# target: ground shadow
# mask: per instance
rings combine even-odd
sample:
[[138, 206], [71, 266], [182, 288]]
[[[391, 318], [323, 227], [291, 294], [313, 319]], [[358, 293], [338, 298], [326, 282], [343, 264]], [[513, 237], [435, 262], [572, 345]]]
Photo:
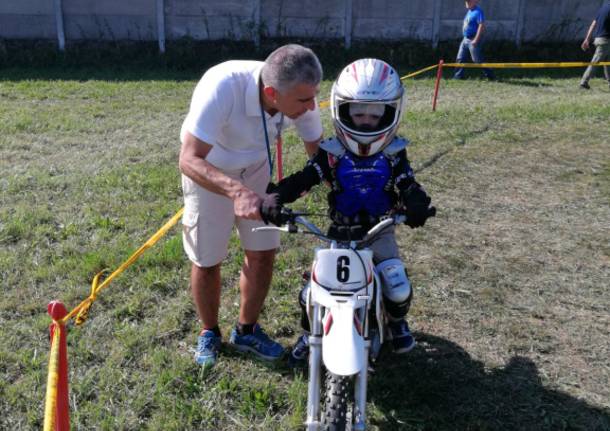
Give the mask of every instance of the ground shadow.
[[444, 339], [420, 332], [417, 336], [419, 343], [416, 349], [408, 355], [397, 356], [384, 350], [376, 371], [369, 381], [369, 400], [383, 414], [370, 417], [371, 425], [383, 430], [589, 430], [610, 430], [610, 411], [592, 406], [565, 393], [548, 389], [543, 386], [536, 366], [529, 358], [514, 356], [504, 368], [486, 369], [483, 363], [473, 359], [460, 346]]
[[502, 78], [497, 80], [498, 83], [504, 84], [522, 87], [550, 87], [553, 85], [549, 83], [544, 83], [539, 81], [535, 81], [527, 79], [521, 78]]

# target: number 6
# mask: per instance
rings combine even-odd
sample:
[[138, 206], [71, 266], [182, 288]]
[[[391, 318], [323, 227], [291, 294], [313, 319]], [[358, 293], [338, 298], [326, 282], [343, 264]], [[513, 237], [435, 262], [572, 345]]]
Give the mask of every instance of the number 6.
[[345, 282], [349, 280], [350, 273], [349, 268], [350, 260], [348, 256], [340, 256], [337, 260], [337, 278], [339, 282]]

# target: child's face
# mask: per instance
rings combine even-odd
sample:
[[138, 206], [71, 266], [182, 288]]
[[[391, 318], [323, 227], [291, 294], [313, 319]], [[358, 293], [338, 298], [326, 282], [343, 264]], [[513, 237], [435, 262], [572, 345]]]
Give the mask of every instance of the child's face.
[[465, 7], [469, 9], [470, 9], [476, 6], [478, 2], [478, 0], [465, 0]]
[[362, 113], [351, 115], [352, 120], [354, 124], [358, 129], [362, 129], [363, 127], [368, 129], [373, 130], [378, 126], [381, 118], [379, 115]]
[[350, 103], [349, 115], [356, 129], [363, 132], [372, 132], [378, 127], [382, 116], [385, 110], [385, 106], [381, 104]]

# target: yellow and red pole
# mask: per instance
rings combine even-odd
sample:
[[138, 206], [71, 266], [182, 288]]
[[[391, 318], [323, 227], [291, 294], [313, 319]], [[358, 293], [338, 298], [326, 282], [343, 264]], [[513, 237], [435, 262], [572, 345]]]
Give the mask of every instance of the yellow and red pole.
[[70, 427], [69, 412], [68, 366], [67, 353], [67, 332], [66, 327], [62, 320], [68, 313], [63, 303], [59, 301], [52, 301], [47, 305], [47, 310], [53, 321], [50, 327], [51, 347], [51, 351], [49, 363], [49, 371], [47, 387], [47, 396], [45, 410], [45, 416], [44, 431], [69, 431]]

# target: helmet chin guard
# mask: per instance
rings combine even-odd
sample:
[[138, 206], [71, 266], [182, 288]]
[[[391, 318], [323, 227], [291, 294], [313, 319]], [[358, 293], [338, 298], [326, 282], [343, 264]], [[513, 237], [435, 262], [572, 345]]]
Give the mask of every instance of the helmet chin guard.
[[[406, 98], [404, 88], [397, 73], [392, 67], [382, 60], [368, 58], [358, 60], [348, 65], [341, 73], [333, 85], [331, 92], [331, 115], [337, 136], [346, 149], [356, 155], [364, 157], [375, 154], [383, 150], [394, 138], [398, 128]], [[365, 127], [355, 121], [356, 114], [369, 114], [369, 121], [372, 116], [378, 121], [368, 122]]]

